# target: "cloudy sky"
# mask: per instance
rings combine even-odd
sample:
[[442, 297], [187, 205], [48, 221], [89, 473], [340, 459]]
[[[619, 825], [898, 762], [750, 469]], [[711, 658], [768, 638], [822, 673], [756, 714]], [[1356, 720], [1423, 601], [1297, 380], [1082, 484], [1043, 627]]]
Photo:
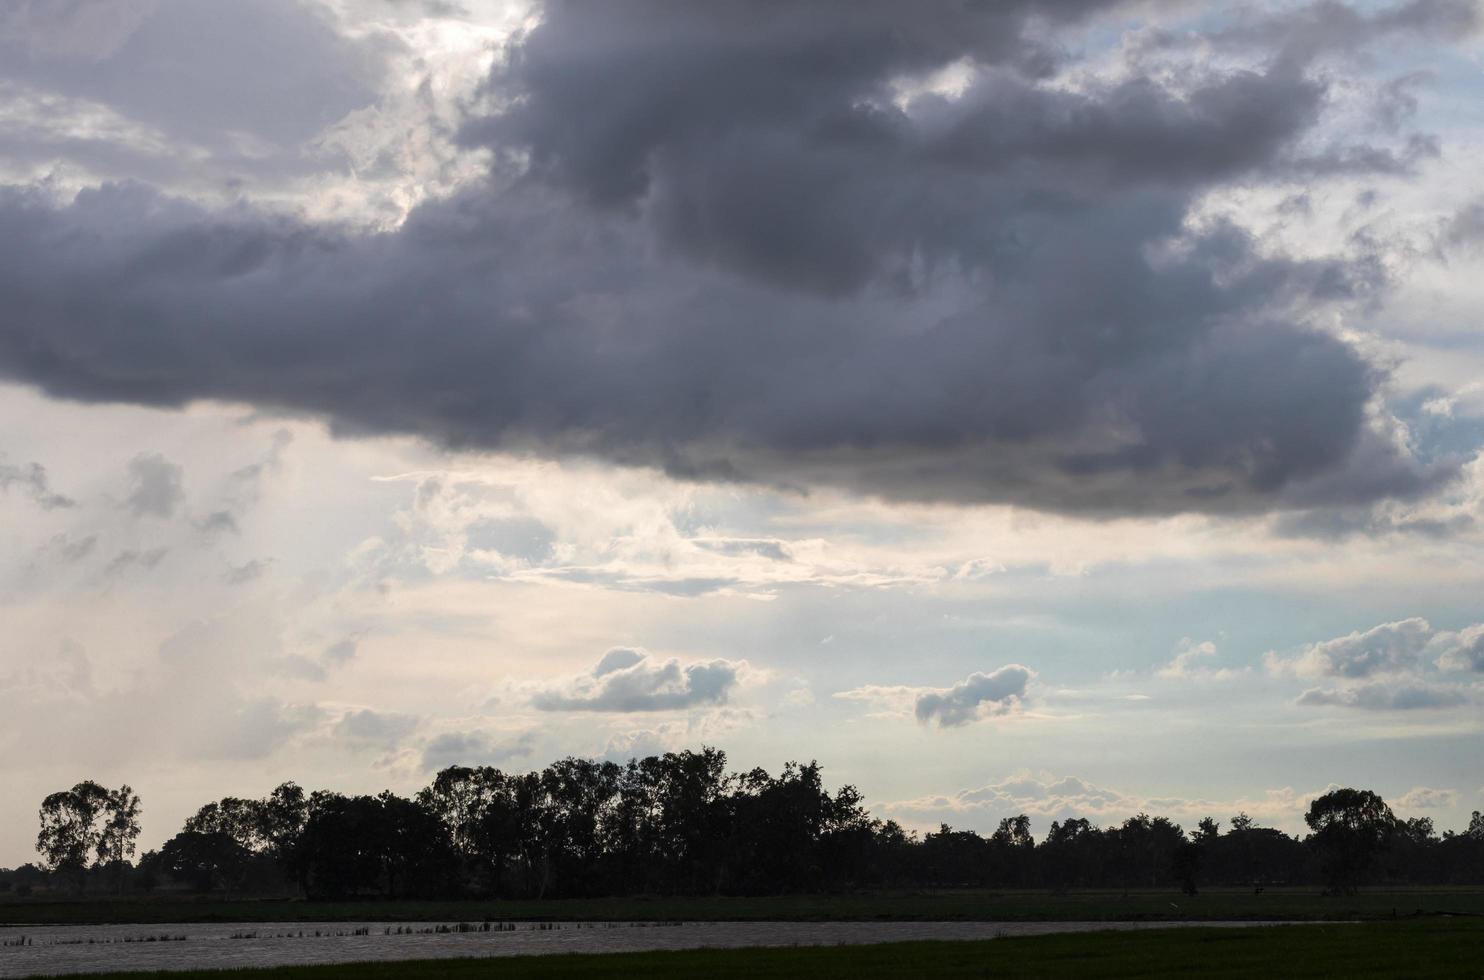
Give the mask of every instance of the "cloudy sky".
[[158, 844], [207, 798], [261, 794], [283, 779], [345, 791], [414, 790], [447, 763], [536, 766], [566, 754], [612, 757], [716, 744], [741, 768], [812, 757], [905, 825], [988, 828], [1011, 813], [1114, 821], [1145, 808], [1186, 821], [1238, 812], [1296, 830], [1307, 799], [1334, 783], [1376, 788], [1402, 813], [1458, 828], [1484, 803], [1484, 177], [1484, 12], [1471, 0], [1219, 4], [1104, 0], [509, 3], [495, 0], [9, 0], [0, 11], [0, 866], [30, 860], [39, 798], [84, 777], [132, 784], [145, 798], [145, 846]]

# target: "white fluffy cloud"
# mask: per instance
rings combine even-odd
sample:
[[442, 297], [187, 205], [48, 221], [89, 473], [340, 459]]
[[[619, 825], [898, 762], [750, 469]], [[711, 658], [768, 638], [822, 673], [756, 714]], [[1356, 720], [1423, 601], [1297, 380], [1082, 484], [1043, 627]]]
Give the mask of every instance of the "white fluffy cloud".
[[1379, 711], [1404, 711], [1453, 708], [1472, 703], [1477, 698], [1478, 686], [1439, 679], [1427, 671], [1429, 652], [1440, 652], [1435, 665], [1445, 670], [1472, 670], [1472, 656], [1484, 637], [1484, 625], [1470, 627], [1457, 633], [1436, 633], [1427, 619], [1412, 617], [1309, 645], [1291, 658], [1269, 651], [1264, 662], [1271, 675], [1323, 680], [1324, 684], [1305, 689], [1295, 703], [1304, 706], [1354, 708]]
[[1416, 667], [1432, 633], [1430, 622], [1418, 616], [1383, 624], [1364, 631], [1356, 631], [1344, 636], [1311, 644], [1295, 657], [1286, 659], [1270, 652], [1265, 661], [1271, 673], [1313, 678], [1321, 677], [1351, 679], [1405, 672]]
[[1478, 673], [1484, 673], [1484, 624], [1477, 624], [1456, 632], [1440, 633], [1434, 638], [1433, 645], [1442, 651], [1436, 665], [1442, 670]]
[[1182, 639], [1172, 660], [1157, 669], [1156, 673], [1159, 677], [1172, 680], [1222, 681], [1239, 676], [1243, 672], [1224, 667], [1214, 667], [1209, 662], [1218, 658], [1218, 650], [1213, 641], [1196, 642], [1188, 637]]
[[1445, 809], [1455, 807], [1459, 800], [1459, 792], [1453, 789], [1437, 789], [1419, 786], [1411, 789], [1395, 801], [1396, 807], [1404, 810], [1425, 809]]

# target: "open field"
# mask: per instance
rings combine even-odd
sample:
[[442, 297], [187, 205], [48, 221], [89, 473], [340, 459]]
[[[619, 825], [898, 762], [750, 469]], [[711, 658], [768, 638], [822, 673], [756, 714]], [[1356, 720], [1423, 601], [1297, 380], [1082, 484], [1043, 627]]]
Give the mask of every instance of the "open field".
[[1355, 925], [1336, 924], [1230, 930], [1199, 928], [1012, 938], [978, 942], [904, 943], [871, 946], [718, 950], [602, 955], [524, 957], [496, 960], [436, 960], [217, 972], [94, 974], [88, 976], [113, 980], [327, 980], [351, 976], [368, 980], [533, 980], [551, 978], [648, 977], [768, 978], [983, 977], [1346, 977], [1484, 977], [1484, 922], [1470, 919], [1429, 919]]
[[0, 924], [85, 923], [419, 921], [836, 921], [859, 920], [941, 921], [1133, 921], [1266, 920], [1326, 921], [1388, 918], [1413, 914], [1447, 912], [1484, 914], [1484, 887], [1367, 889], [1354, 896], [1325, 897], [1315, 888], [1270, 888], [1257, 895], [1250, 889], [1208, 889], [1191, 898], [1174, 889], [1082, 890], [1059, 894], [1041, 890], [958, 890], [766, 897], [645, 898], [641, 897], [531, 901], [389, 901], [321, 902], [278, 900], [219, 900], [159, 897], [113, 900], [16, 900], [0, 903]]

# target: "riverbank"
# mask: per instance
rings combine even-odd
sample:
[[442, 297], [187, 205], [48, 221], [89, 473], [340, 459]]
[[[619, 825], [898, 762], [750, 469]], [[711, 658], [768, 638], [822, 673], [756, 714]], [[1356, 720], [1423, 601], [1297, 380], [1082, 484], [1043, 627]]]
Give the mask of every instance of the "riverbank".
[[754, 978], [925, 978], [1012, 977], [1167, 978], [1197, 976], [1205, 978], [1345, 976], [1348, 980], [1375, 977], [1478, 977], [1484, 957], [1484, 922], [1473, 919], [1427, 919], [1365, 924], [1320, 924], [1238, 929], [1198, 927], [1034, 936], [963, 942], [914, 942], [859, 946], [688, 950], [684, 951], [389, 962], [244, 970], [227, 973], [212, 971], [88, 974], [88, 980], [333, 980], [344, 977], [381, 980], [556, 980], [562, 978], [644, 977], [648, 980], [703, 976], [711, 980]]
[[385, 901], [321, 902], [257, 899], [230, 900], [168, 896], [116, 899], [47, 900], [39, 899], [0, 901], [0, 925], [227, 922], [474, 921], [1171, 921], [1250, 920], [1329, 921], [1371, 920], [1450, 912], [1484, 915], [1484, 887], [1367, 889], [1350, 896], [1323, 896], [1316, 887], [1299, 888], [1235, 889], [1211, 888], [1189, 897], [1175, 889], [1075, 890], [1059, 894], [1044, 890], [955, 890], [747, 897], [634, 897], [532, 901]]

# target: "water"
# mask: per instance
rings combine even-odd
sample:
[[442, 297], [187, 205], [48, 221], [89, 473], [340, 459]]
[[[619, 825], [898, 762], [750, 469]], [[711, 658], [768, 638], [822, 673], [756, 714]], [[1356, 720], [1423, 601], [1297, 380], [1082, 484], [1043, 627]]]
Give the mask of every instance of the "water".
[[[916, 940], [978, 940], [1002, 937], [1116, 929], [1131, 930], [1190, 925], [1233, 927], [1277, 924], [1254, 922], [1158, 923], [1078, 922], [879, 922], [491, 923], [487, 931], [439, 931], [436, 923], [340, 922], [332, 923], [240, 923], [0, 927], [0, 978], [105, 971], [128, 971], [250, 967], [435, 958], [625, 952], [684, 949], [861, 944]], [[442, 924], [442, 929], [457, 930], [456, 924]]]

